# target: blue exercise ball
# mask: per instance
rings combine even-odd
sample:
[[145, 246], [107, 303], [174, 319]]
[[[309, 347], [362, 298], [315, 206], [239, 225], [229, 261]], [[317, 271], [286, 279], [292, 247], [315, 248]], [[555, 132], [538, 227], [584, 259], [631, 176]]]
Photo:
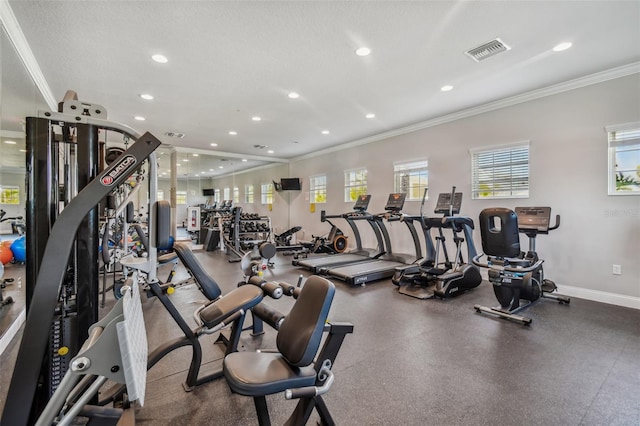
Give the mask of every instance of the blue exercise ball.
[[174, 242], [175, 241], [173, 236], [170, 236], [169, 239], [168, 243], [166, 246], [158, 247], [158, 250], [165, 251], [171, 250], [173, 248]]
[[14, 259], [17, 262], [23, 263], [26, 262], [26, 237], [22, 236], [14, 241], [11, 245], [10, 248], [13, 253]]

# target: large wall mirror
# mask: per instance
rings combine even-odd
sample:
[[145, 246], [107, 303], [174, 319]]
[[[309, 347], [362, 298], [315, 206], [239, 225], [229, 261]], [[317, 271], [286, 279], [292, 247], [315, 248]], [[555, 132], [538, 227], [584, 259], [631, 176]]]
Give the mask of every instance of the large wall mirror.
[[[25, 133], [24, 129], [25, 117], [37, 115], [38, 110], [48, 110], [48, 106], [17, 53], [3, 26], [0, 30], [0, 93], [0, 209], [6, 211], [6, 217], [24, 216], [26, 203], [25, 180]], [[12, 234], [11, 221], [6, 221], [0, 224], [0, 234]]]

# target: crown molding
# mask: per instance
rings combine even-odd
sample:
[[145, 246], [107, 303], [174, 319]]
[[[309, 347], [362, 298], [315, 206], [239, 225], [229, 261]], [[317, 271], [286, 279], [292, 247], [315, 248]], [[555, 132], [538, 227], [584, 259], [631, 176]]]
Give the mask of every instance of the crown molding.
[[57, 103], [53, 94], [30, 47], [14, 14], [9, 4], [8, 0], [0, 0], [0, 21], [5, 29], [11, 42], [14, 46], [17, 53], [35, 84], [39, 90], [49, 107], [53, 111], [57, 111]]
[[634, 74], [640, 73], [640, 61], [629, 64], [568, 81], [484, 104], [479, 106], [470, 108], [403, 127], [345, 143], [336, 146], [293, 158], [292, 162], [308, 159], [367, 144], [405, 134], [451, 122], [519, 104], [600, 83]]

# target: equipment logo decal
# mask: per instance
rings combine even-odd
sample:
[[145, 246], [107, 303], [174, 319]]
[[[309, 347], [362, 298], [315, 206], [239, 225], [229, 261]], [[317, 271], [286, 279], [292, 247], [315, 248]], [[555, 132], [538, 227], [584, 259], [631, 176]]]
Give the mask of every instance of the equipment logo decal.
[[110, 186], [121, 176], [126, 173], [128, 174], [128, 170], [134, 165], [135, 165], [137, 161], [135, 157], [131, 155], [126, 155], [112, 167], [110, 171], [101, 178], [101, 183], [105, 186]]

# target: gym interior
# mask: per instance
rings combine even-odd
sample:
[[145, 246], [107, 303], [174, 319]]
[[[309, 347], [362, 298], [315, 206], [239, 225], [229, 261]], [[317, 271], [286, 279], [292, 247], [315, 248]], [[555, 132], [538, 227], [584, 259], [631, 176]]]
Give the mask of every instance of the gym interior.
[[640, 416], [640, 1], [479, 2], [61, 2], [0, 0], [0, 281], [0, 424], [168, 424], [545, 425], [639, 425]]

